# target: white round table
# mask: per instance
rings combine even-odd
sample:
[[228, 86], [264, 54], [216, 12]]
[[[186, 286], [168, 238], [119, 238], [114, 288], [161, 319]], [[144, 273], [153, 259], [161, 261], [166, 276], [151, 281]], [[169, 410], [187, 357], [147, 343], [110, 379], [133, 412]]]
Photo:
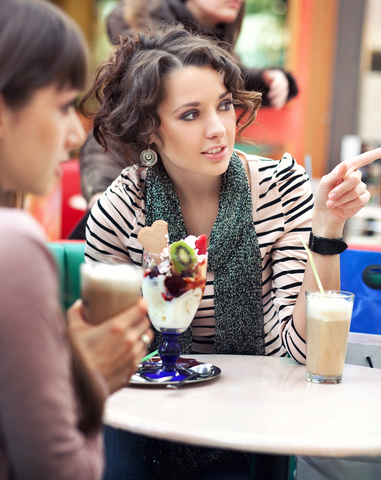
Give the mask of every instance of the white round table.
[[104, 417], [105, 424], [136, 433], [164, 439], [190, 443], [203, 446], [263, 453], [290, 455], [332, 456], [381, 455], [381, 370], [346, 364], [342, 383], [335, 385], [317, 385], [308, 383], [305, 378], [305, 366], [298, 365], [292, 359], [271, 357], [208, 355], [191, 355], [201, 362], [210, 362], [222, 369], [221, 375], [214, 380], [188, 386], [175, 390], [159, 387], [131, 386], [120, 390], [107, 399]]

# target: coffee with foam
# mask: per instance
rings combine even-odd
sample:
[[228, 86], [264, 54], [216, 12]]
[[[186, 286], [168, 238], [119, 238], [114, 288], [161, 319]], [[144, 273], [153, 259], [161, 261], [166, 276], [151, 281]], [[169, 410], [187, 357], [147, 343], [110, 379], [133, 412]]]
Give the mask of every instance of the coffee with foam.
[[353, 305], [353, 295], [345, 296], [346, 292], [328, 292], [324, 296], [316, 292], [307, 292], [306, 301], [307, 350], [307, 378], [315, 376], [329, 379], [333, 382], [340, 382], [342, 377]]
[[97, 263], [95, 264], [82, 264], [80, 268], [81, 276], [81, 294], [83, 302], [83, 313], [87, 322], [94, 324], [98, 324], [107, 319], [123, 311], [137, 301], [141, 294], [141, 283], [142, 275], [141, 270], [130, 264], [120, 264], [114, 265]]

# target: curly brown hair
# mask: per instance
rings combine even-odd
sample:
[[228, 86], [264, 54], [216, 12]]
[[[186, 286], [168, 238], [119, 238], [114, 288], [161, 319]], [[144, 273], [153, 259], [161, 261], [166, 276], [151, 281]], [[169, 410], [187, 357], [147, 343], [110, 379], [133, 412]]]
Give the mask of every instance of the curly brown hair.
[[[237, 122], [239, 138], [254, 121], [261, 102], [261, 93], [246, 91], [240, 69], [229, 45], [212, 40], [203, 36], [190, 34], [181, 26], [175, 25], [148, 35], [140, 33], [132, 38], [127, 36], [120, 37], [118, 46], [112, 52], [108, 59], [98, 67], [92, 84], [81, 100], [80, 109], [85, 116], [93, 118], [94, 124], [94, 135], [99, 144], [107, 151], [109, 138], [132, 162], [138, 162], [140, 153], [149, 143], [154, 134], [162, 141], [158, 131], [161, 123], [158, 113], [158, 108], [165, 99], [166, 91], [166, 80], [173, 72], [192, 66], [201, 68], [210, 66], [221, 74], [227, 90], [232, 93], [234, 105], [238, 110]], [[153, 146], [153, 150], [157, 151], [157, 146]], [[98, 105], [94, 105], [94, 97]]]

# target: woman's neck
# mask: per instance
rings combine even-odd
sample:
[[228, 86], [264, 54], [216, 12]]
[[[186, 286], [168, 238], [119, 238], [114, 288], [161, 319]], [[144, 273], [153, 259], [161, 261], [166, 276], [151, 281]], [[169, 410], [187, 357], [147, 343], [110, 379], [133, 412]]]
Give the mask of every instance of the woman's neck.
[[0, 207], [24, 208], [24, 202], [25, 196], [23, 193], [14, 191], [10, 191], [4, 192], [0, 187]]
[[212, 177], [199, 175], [184, 175], [184, 178], [170, 178], [173, 184], [178, 197], [184, 222], [187, 230], [188, 235], [196, 235], [205, 234], [209, 237], [218, 214], [220, 191], [222, 176]]
[[184, 177], [180, 179], [171, 179], [179, 199], [180, 203], [196, 203], [205, 199], [219, 197], [222, 176], [210, 177], [205, 177], [201, 175], [197, 176], [189, 175], [190, 176], [184, 175]]

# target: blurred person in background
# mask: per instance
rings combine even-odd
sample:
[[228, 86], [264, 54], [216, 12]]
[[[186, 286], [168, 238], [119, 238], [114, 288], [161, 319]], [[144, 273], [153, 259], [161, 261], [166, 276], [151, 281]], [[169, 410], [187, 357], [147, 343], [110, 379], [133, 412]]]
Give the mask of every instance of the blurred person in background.
[[[234, 46], [240, 33], [244, 14], [245, 0], [122, 0], [107, 18], [107, 31], [111, 42], [116, 43], [121, 35], [132, 35], [138, 32], [144, 32], [158, 25], [169, 24], [176, 22], [183, 24], [186, 29], [195, 33], [201, 33]], [[81, 152], [80, 159], [82, 193], [90, 208], [102, 193], [129, 163], [125, 156], [115, 148], [110, 149], [112, 153], [105, 153], [90, 134]], [[262, 92], [262, 106], [267, 106], [278, 109], [283, 107], [288, 100], [296, 96], [298, 92], [297, 84], [292, 74], [278, 67], [265, 69], [249, 69], [240, 63], [247, 90]], [[70, 238], [84, 238], [84, 231], [87, 214]]]
[[[144, 32], [156, 25], [177, 22], [183, 24], [186, 29], [192, 32], [204, 34], [235, 46], [241, 29], [244, 16], [245, 6], [245, 0], [121, 0], [119, 4], [107, 18], [107, 29], [110, 40], [114, 43], [118, 42], [119, 35], [132, 35], [138, 32]], [[283, 107], [288, 100], [296, 96], [298, 91], [295, 79], [292, 74], [278, 67], [265, 69], [249, 69], [240, 63], [240, 67], [243, 73], [246, 90], [255, 91], [262, 93], [262, 106], [268, 106], [278, 109]]]
[[146, 304], [142, 299], [129, 309], [98, 326], [87, 324], [83, 319], [81, 301], [77, 302], [67, 314], [71, 329], [68, 333], [60, 306], [56, 264], [45, 245], [44, 234], [39, 224], [27, 212], [15, 207], [18, 198], [29, 192], [38, 195], [46, 194], [60, 175], [60, 163], [68, 159], [69, 150], [81, 144], [86, 137], [73, 105], [77, 94], [85, 85], [87, 57], [83, 39], [78, 29], [62, 12], [45, 0], [0, 0], [0, 346], [0, 478], [21, 480], [68, 479], [94, 480], [101, 478], [104, 464], [102, 440], [100, 434], [104, 401], [107, 395], [123, 386], [135, 370], [146, 349], [145, 339], [152, 338], [146, 317]]

